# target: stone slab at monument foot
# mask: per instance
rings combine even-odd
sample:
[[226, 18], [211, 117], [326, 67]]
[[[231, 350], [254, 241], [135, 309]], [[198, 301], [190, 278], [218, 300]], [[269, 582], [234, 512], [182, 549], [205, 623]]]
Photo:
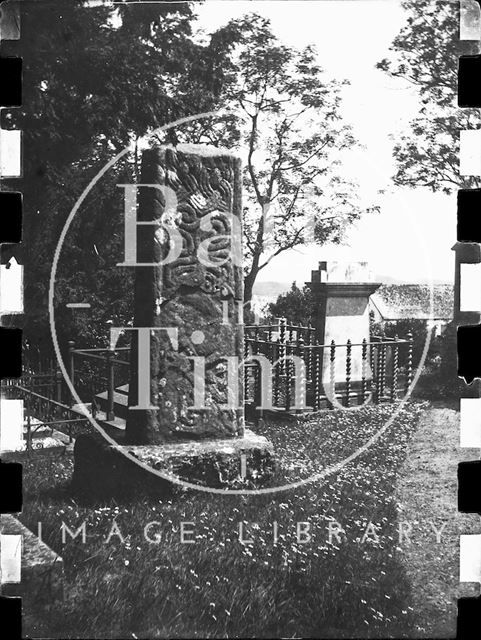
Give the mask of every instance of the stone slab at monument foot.
[[[273, 463], [272, 447], [266, 438], [245, 429], [242, 374], [244, 336], [242, 320], [243, 286], [241, 235], [242, 223], [242, 171], [240, 159], [228, 151], [199, 145], [157, 146], [143, 152], [135, 225], [135, 241], [128, 264], [135, 266], [134, 325], [132, 332], [130, 378], [128, 393], [128, 411], [124, 440], [100, 446], [107, 460], [118, 465], [122, 448], [149, 466], [180, 474], [182, 478], [202, 485], [227, 486], [238, 483], [242, 464], [241, 480], [255, 484], [262, 483], [270, 473]], [[75, 450], [75, 485], [87, 487], [89, 475], [99, 473], [92, 466], [93, 447], [99, 447], [98, 439], [78, 438]]]
[[[18, 578], [9, 579], [7, 574], [6, 580], [2, 579], [1, 592], [2, 596], [21, 597], [23, 610], [28, 611], [40, 608], [57, 606], [63, 600], [63, 588], [64, 572], [63, 559], [44, 542], [35, 535], [16, 518], [10, 514], [1, 514], [0, 519], [0, 529], [1, 535], [11, 539], [11, 543], [15, 544], [15, 552], [4, 554], [7, 562], [9, 557], [15, 566], [15, 557], [21, 557], [20, 572]], [[1, 539], [5, 542], [5, 538]]]

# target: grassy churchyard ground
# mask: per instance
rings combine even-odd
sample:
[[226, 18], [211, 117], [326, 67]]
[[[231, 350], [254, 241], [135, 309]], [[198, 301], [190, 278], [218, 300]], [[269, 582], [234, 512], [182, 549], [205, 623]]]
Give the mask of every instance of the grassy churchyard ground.
[[[65, 559], [64, 601], [36, 616], [33, 610], [26, 612], [24, 632], [35, 636], [62, 637], [103, 637], [406, 637], [418, 634], [420, 622], [403, 555], [397, 487], [409, 445], [428, 406], [425, 402], [411, 402], [398, 414], [393, 423], [368, 450], [337, 473], [321, 481], [273, 494], [250, 496], [222, 496], [180, 489], [168, 500], [141, 497], [131, 502], [110, 501], [89, 506], [79, 504], [68, 492], [73, 463], [71, 456], [32, 460], [24, 466], [24, 508], [20, 520], [35, 532], [42, 521], [43, 539]], [[305, 478], [352, 453], [383, 425], [396, 408], [392, 404], [347, 411], [325, 411], [310, 419], [268, 422], [257, 429], [273, 440], [279, 466], [273, 484], [279, 485]], [[61, 530], [62, 520], [73, 532], [85, 522], [85, 543], [67, 534], [63, 544]], [[243, 543], [239, 540], [239, 523], [243, 523]]]

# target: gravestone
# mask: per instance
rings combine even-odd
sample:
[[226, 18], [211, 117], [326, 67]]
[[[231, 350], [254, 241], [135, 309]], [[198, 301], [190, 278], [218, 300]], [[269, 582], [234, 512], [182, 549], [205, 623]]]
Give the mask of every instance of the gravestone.
[[[362, 342], [364, 338], [369, 343], [370, 333], [369, 310], [369, 297], [380, 287], [380, 283], [375, 283], [366, 262], [343, 263], [342, 262], [319, 262], [319, 269], [312, 271], [311, 282], [306, 283], [311, 289], [314, 301], [314, 324], [318, 343], [330, 346], [333, 339], [336, 345], [346, 345], [348, 340], [352, 342], [351, 379], [354, 387], [360, 383], [362, 376]], [[335, 373], [336, 382], [342, 383], [346, 377], [346, 346], [336, 348]], [[325, 349], [323, 354], [322, 371], [323, 384], [330, 384], [330, 373], [329, 349]], [[366, 380], [370, 380], [370, 372], [368, 367]]]

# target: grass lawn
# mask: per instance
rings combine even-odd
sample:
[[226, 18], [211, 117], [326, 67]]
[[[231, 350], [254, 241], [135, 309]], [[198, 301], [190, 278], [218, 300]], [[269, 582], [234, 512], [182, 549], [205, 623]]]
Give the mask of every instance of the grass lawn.
[[[435, 408], [423, 414], [417, 431], [409, 445], [409, 455], [402, 468], [396, 491], [396, 495], [400, 508], [399, 518], [413, 524], [411, 543], [402, 546], [402, 559], [412, 586], [416, 621], [415, 638], [433, 638], [456, 637], [457, 601], [458, 597], [476, 597], [479, 593], [479, 585], [459, 582], [459, 535], [480, 533], [479, 517], [473, 514], [464, 514], [457, 511], [457, 465], [460, 460], [479, 459], [479, 451], [459, 448], [459, 411], [443, 406]], [[441, 534], [438, 542], [429, 520]]]
[[[24, 468], [24, 508], [20, 519], [35, 532], [41, 520], [44, 540], [63, 557], [65, 565], [65, 596], [63, 604], [42, 613], [26, 612], [24, 632], [33, 636], [105, 638], [182, 637], [411, 637], [416, 625], [410, 584], [400, 559], [398, 536], [398, 507], [395, 496], [397, 477], [425, 404], [411, 403], [398, 414], [390, 428], [361, 456], [334, 475], [296, 489], [259, 496], [222, 496], [178, 489], [169, 501], [143, 497], [129, 502], [111, 501], [91, 506], [79, 505], [68, 492], [73, 463], [71, 456], [28, 461]], [[260, 430], [274, 442], [278, 463], [275, 485], [307, 477], [353, 452], [385, 423], [394, 410], [392, 404], [345, 411], [327, 411], [308, 420], [267, 422]], [[61, 533], [62, 520], [72, 531], [86, 521], [86, 542], [68, 537], [63, 545]], [[193, 523], [185, 526], [193, 543], [180, 542], [181, 521]], [[244, 524], [243, 534], [251, 543], [239, 541], [239, 522]], [[146, 541], [143, 527], [152, 522], [149, 532], [152, 541]], [[115, 520], [120, 534], [108, 536]], [[343, 527], [345, 533], [339, 535], [335, 521]]]

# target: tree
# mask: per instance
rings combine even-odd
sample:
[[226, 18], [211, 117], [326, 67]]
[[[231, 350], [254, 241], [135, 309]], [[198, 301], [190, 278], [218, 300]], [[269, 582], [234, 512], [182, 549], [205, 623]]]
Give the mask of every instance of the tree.
[[268, 305], [267, 310], [270, 316], [277, 317], [284, 317], [288, 319], [290, 323], [305, 326], [313, 322], [314, 304], [310, 287], [306, 285], [301, 289], [297, 286], [296, 282], [293, 282], [290, 290], [284, 294], [280, 294], [275, 302]]
[[[21, 260], [25, 266], [25, 332], [33, 342], [49, 342], [47, 303], [48, 284], [54, 249], [68, 213], [93, 176], [119, 151], [154, 129], [179, 117], [212, 108], [220, 94], [229, 65], [224, 59], [227, 45], [225, 37], [202, 45], [193, 36], [192, 23], [195, 19], [191, 3], [125, 4], [92, 7], [79, 0], [69, 2], [21, 3], [22, 39], [12, 53], [23, 57], [23, 106], [8, 113], [8, 123], [23, 130], [24, 173], [22, 181], [13, 181], [7, 187], [22, 191], [24, 200], [24, 222]], [[112, 192], [107, 191], [86, 203], [92, 210], [88, 229], [83, 229], [67, 249], [68, 257], [58, 292], [65, 303], [72, 291], [82, 292], [89, 279], [97, 284], [96, 307], [100, 317], [108, 317], [113, 303], [125, 322], [129, 319], [128, 305], [116, 298], [127, 289], [124, 273], [108, 274], [104, 268], [118, 241], [115, 226], [122, 222]], [[136, 162], [135, 144], [133, 153], [114, 170], [119, 182], [135, 182]], [[69, 310], [59, 309], [61, 320], [58, 324], [66, 335], [73, 337], [82, 329], [72, 319]], [[85, 335], [93, 341], [99, 337]]]
[[441, 191], [448, 194], [459, 188], [475, 188], [481, 186], [479, 177], [459, 176], [459, 131], [465, 129], [476, 129], [480, 127], [481, 121], [479, 110], [457, 108], [457, 81], [459, 56], [477, 54], [477, 43], [459, 40], [459, 2], [440, 0], [403, 0], [402, 5], [407, 13], [407, 22], [393, 42], [390, 57], [381, 61], [377, 66], [392, 76], [403, 79], [419, 88], [421, 107], [419, 114], [410, 124], [410, 128], [395, 145], [394, 152], [397, 162], [397, 170], [394, 180], [397, 184], [411, 187], [424, 186], [436, 191]]
[[231, 25], [240, 30], [240, 45], [237, 52], [238, 73], [236, 87], [229, 87], [232, 99], [241, 111], [241, 130], [240, 143], [246, 146], [246, 202], [244, 222], [247, 263], [245, 277], [245, 301], [250, 301], [257, 274], [277, 255], [311, 239], [321, 243], [327, 240], [340, 241], [345, 226], [361, 214], [353, 199], [353, 185], [341, 179], [336, 171], [338, 161], [332, 151], [346, 149], [355, 144], [350, 128], [342, 123], [339, 111], [341, 82], [326, 80], [316, 61], [316, 50], [309, 46], [301, 51], [282, 45], [272, 33], [269, 20], [251, 14]]
[[306, 242], [340, 242], [347, 225], [360, 216], [361, 211], [356, 200], [355, 185], [339, 173], [340, 153], [356, 144], [350, 128], [343, 122], [340, 111], [342, 82], [327, 79], [317, 62], [317, 53], [312, 45], [300, 50], [283, 45], [273, 34], [269, 20], [256, 14], [251, 14], [230, 22], [216, 34], [232, 43], [230, 56], [231, 66], [235, 71], [223, 85], [221, 118], [217, 117], [188, 128], [188, 139], [237, 148], [242, 152], [245, 167], [244, 194], [244, 225], [245, 303], [250, 302], [255, 281], [259, 273], [275, 256]]

